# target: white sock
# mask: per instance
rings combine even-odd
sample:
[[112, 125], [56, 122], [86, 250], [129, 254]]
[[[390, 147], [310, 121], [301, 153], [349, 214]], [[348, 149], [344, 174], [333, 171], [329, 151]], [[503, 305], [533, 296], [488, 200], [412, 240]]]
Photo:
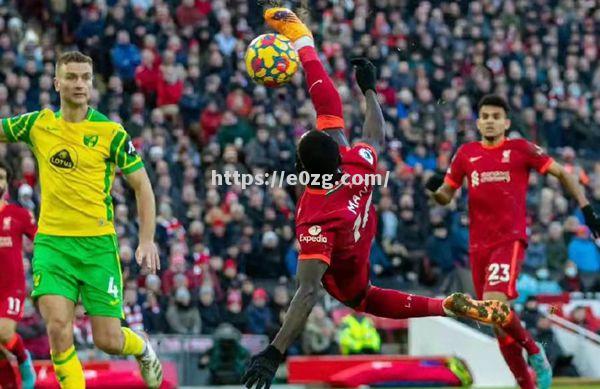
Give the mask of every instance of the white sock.
[[296, 51], [298, 51], [302, 48], [308, 46], [314, 47], [314, 40], [309, 36], [302, 36], [302, 37], [293, 42], [293, 46]]

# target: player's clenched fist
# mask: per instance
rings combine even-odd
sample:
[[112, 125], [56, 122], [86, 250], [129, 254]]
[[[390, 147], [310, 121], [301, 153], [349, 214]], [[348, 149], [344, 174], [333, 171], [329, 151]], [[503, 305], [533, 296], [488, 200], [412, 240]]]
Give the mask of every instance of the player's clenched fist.
[[157, 248], [154, 242], [148, 241], [150, 242], [140, 242], [135, 254], [137, 263], [142, 267], [145, 267], [149, 269], [151, 273], [155, 273], [157, 269], [160, 269], [160, 259]]
[[245, 373], [242, 378], [242, 383], [248, 388], [255, 386], [256, 389], [266, 388], [266, 389], [270, 388], [273, 379], [279, 365], [283, 359], [282, 353], [270, 344], [265, 350], [251, 358], [250, 363]]
[[356, 79], [359, 86], [364, 95], [368, 89], [375, 91], [376, 85], [376, 68], [367, 58], [361, 57], [351, 59], [351, 64], [355, 67], [356, 71]]

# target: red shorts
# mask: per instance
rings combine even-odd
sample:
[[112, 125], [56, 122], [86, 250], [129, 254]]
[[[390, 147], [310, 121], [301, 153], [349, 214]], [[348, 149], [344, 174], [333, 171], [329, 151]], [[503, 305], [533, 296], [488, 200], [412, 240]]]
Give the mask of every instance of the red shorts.
[[482, 299], [485, 292], [500, 292], [506, 294], [509, 300], [517, 298], [518, 294], [516, 288], [516, 284], [524, 258], [525, 248], [524, 242], [520, 241], [510, 241], [488, 249], [473, 250], [470, 255], [473, 281], [476, 294], [478, 299]]
[[26, 295], [24, 291], [20, 290], [10, 289], [12, 290], [0, 290], [0, 318], [7, 318], [18, 322], [22, 319], [24, 312], [24, 306]]
[[366, 295], [369, 284], [369, 257], [365, 256], [362, 263], [358, 263], [352, 267], [338, 267], [334, 264], [328, 269], [323, 276], [322, 281], [324, 289], [334, 298], [345, 305], [357, 306]]

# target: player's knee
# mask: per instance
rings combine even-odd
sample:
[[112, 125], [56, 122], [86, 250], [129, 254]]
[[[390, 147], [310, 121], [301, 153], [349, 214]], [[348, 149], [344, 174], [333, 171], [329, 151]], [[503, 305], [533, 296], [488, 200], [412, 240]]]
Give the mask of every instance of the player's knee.
[[93, 336], [93, 340], [96, 347], [106, 353], [114, 355], [117, 355], [121, 353], [123, 346], [123, 342], [122, 333], [119, 327], [118, 331], [110, 329], [103, 329], [99, 331], [94, 331]]
[[47, 320], [46, 324], [47, 328], [48, 335], [52, 343], [61, 349], [65, 347], [59, 347], [61, 346], [69, 347], [65, 344], [71, 342], [72, 333], [73, 329], [71, 320], [67, 318], [61, 317], [54, 317]]
[[11, 326], [0, 326], [0, 344], [4, 345], [6, 344], [13, 339], [15, 333], [15, 329]]

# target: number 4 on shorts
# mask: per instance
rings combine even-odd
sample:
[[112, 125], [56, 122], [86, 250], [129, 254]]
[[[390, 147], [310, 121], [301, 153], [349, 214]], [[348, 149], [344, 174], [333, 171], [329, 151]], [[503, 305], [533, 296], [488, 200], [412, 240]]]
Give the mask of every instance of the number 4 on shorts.
[[119, 296], [119, 291], [117, 285], [115, 285], [114, 278], [115, 277], [110, 277], [109, 282], [108, 288], [107, 292], [112, 295], [115, 297], [113, 298], [118, 298]]

